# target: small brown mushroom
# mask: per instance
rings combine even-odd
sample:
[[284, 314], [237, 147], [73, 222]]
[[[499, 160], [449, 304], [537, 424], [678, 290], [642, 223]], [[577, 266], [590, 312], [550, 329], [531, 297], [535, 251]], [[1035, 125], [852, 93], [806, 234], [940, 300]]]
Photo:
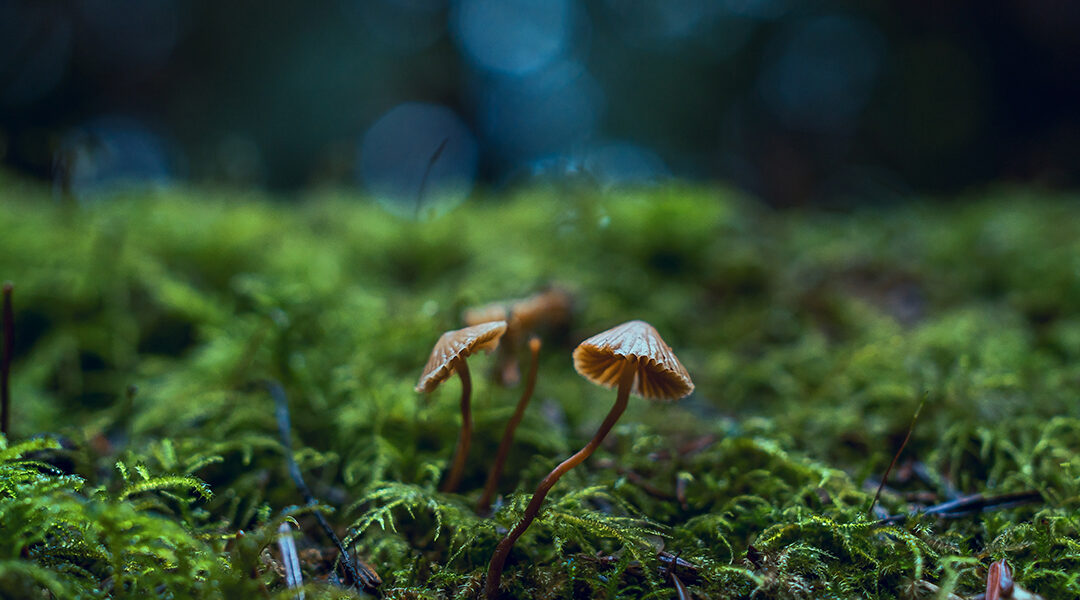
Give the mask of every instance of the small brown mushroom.
[[489, 351], [497, 346], [501, 337], [505, 332], [508, 324], [504, 321], [495, 321], [444, 333], [436, 343], [427, 363], [415, 388], [417, 392], [430, 393], [454, 373], [458, 374], [462, 384], [461, 408], [462, 416], [462, 426], [451, 470], [441, 489], [445, 492], [453, 492], [457, 487], [462, 475], [471, 440], [471, 379], [466, 359], [470, 355], [481, 350]]
[[462, 318], [468, 326], [492, 321], [506, 320], [508, 325], [504, 340], [499, 349], [494, 376], [507, 386], [515, 385], [521, 378], [515, 354], [519, 344], [530, 333], [540, 328], [560, 325], [569, 321], [572, 310], [572, 297], [568, 292], [558, 287], [551, 287], [546, 290], [523, 299], [496, 302], [465, 310]]
[[654, 327], [642, 321], [630, 321], [585, 340], [573, 352], [575, 369], [588, 380], [606, 387], [617, 387], [618, 391], [615, 403], [597, 432], [584, 448], [561, 463], [542, 480], [526, 508], [522, 518], [498, 545], [490, 561], [485, 590], [487, 600], [497, 599], [503, 566], [514, 544], [536, 517], [547, 494], [561, 476], [588, 458], [598, 447], [624, 411], [631, 393], [651, 399], [671, 401], [688, 395], [695, 389], [688, 373]]
[[560, 324], [569, 321], [572, 308], [572, 298], [568, 292], [558, 287], [552, 287], [546, 290], [526, 298], [515, 301], [510, 306], [510, 325], [521, 332], [531, 332], [542, 326]]

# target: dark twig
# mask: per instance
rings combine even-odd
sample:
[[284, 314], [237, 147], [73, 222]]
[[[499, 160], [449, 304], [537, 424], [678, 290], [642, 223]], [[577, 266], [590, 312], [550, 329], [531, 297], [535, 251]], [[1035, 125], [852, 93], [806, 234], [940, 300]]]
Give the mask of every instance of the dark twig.
[[[304, 481], [300, 470], [293, 456], [291, 441], [291, 423], [287, 398], [281, 384], [267, 380], [263, 382], [275, 402], [275, 414], [289, 473], [308, 506], [316, 506], [318, 502]], [[312, 513], [325, 534], [339, 550], [341, 562], [348, 581], [355, 585], [358, 584], [369, 590], [376, 590], [381, 583], [381, 578], [368, 566], [356, 561], [342, 543], [320, 511], [316, 510]]]
[[435, 164], [447, 146], [450, 138], [446, 136], [440, 143], [431, 156], [425, 169], [417, 195], [414, 208], [414, 219], [418, 219], [424, 198], [430, 174], [433, 169]]
[[2, 325], [3, 329], [3, 355], [0, 361], [0, 431], [6, 438], [10, 431], [10, 365], [13, 353], [14, 333], [14, 322], [12, 300], [13, 286], [12, 282], [4, 282], [2, 289], [3, 303]]
[[678, 600], [690, 600], [691, 597], [686, 587], [677, 576], [675, 571], [678, 565], [679, 553], [677, 553], [671, 561], [666, 564], [667, 570], [667, 574], [671, 579], [676, 591]]
[[[660, 551], [657, 556], [660, 563], [658, 573], [663, 577], [667, 577], [673, 568], [677, 567], [682, 570], [684, 578], [692, 583], [699, 580], [698, 567], [679, 556], [666, 551]], [[619, 560], [616, 556], [610, 555], [598, 554], [596, 555], [576, 555], [585, 560], [591, 561], [606, 567], [616, 564]], [[632, 560], [627, 565], [626, 571], [635, 575], [644, 575], [641, 563], [636, 560]]]
[[915, 412], [904, 439], [885, 472], [879, 485], [867, 514], [872, 514], [885, 484], [899, 457], [909, 441], [919, 415], [925, 403], [925, 396]]
[[981, 494], [973, 494], [932, 506], [887, 517], [878, 521], [877, 525], [884, 525], [902, 522], [910, 516], [921, 514], [932, 515], [946, 519], [955, 519], [993, 510], [1002, 510], [1036, 502], [1042, 501], [1044, 497], [1037, 491], [1027, 491], [987, 497]]

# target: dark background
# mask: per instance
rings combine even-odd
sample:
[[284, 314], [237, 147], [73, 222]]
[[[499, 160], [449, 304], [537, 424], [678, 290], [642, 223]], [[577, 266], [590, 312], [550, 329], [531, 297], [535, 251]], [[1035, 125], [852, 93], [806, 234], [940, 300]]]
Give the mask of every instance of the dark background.
[[790, 0], [329, 0], [317, 2], [134, 0], [0, 0], [0, 162], [87, 198], [120, 182], [185, 180], [292, 191], [320, 185], [356, 186], [379, 195], [407, 198], [436, 190], [461, 197], [474, 185], [500, 186], [548, 176], [586, 178], [604, 185], [651, 182], [670, 176], [734, 182], [776, 205], [877, 203], [927, 194], [952, 193], [990, 182], [1019, 181], [1057, 188], [1076, 185], [1080, 152], [1080, 3], [1060, 0], [801, 2]]

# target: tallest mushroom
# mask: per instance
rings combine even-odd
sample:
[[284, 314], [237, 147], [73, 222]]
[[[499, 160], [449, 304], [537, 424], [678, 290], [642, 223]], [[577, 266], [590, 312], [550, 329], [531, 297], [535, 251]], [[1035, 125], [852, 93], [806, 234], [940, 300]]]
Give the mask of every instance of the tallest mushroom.
[[536, 517], [548, 492], [565, 473], [588, 458], [602, 442], [626, 408], [631, 393], [653, 400], [670, 401], [686, 396], [695, 389], [688, 373], [654, 327], [643, 321], [634, 320], [620, 325], [585, 340], [573, 352], [574, 365], [577, 372], [590, 381], [608, 388], [617, 387], [617, 396], [614, 404], [595, 435], [582, 449], [561, 463], [543, 479], [526, 508], [522, 518], [498, 545], [489, 565], [485, 590], [487, 600], [496, 600], [503, 567], [513, 545]]

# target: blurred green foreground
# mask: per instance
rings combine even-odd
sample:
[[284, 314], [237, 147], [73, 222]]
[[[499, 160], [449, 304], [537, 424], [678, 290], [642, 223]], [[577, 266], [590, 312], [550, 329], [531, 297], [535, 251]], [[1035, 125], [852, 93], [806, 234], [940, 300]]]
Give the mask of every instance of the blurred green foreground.
[[[615, 398], [574, 373], [569, 352], [584, 338], [630, 318], [655, 325], [695, 379], [696, 393], [674, 404], [652, 404], [636, 398], [599, 452], [555, 486], [539, 519], [515, 547], [502, 580], [509, 598], [675, 598], [676, 591], [662, 556], [687, 561], [674, 574], [699, 598], [969, 598], [985, 590], [988, 564], [1006, 558], [1018, 585], [1047, 599], [1080, 598], [1080, 202], [1009, 190], [941, 207], [924, 204], [845, 214], [772, 211], [724, 190], [675, 186], [608, 194], [538, 189], [471, 203], [423, 223], [403, 220], [362, 199], [322, 194], [292, 206], [245, 194], [194, 190], [133, 194], [86, 206], [60, 206], [42, 188], [0, 178], [0, 279], [14, 282], [15, 358], [12, 367], [12, 430], [0, 455], [0, 597], [24, 598], [288, 598], [277, 540], [279, 524], [292, 519], [308, 598], [364, 596], [337, 585], [336, 550], [320, 531], [288, 473], [266, 380], [281, 382], [290, 400], [294, 454], [329, 523], [382, 578], [385, 598], [478, 598], [490, 553], [548, 470], [588, 440]], [[460, 496], [435, 492], [451, 458], [460, 424], [456, 381], [425, 397], [412, 390], [434, 342], [469, 306], [531, 294], [553, 283], [573, 291], [577, 305], [571, 326], [544, 339], [537, 391], [512, 448], [493, 518], [478, 517], [472, 509], [518, 392], [490, 382], [491, 356], [473, 357], [475, 434]], [[947, 518], [915, 514], [915, 509], [973, 493], [988, 497], [1036, 491], [1034, 503]], [[868, 513], [874, 490], [923, 401], [921, 415], [873, 514]]]

